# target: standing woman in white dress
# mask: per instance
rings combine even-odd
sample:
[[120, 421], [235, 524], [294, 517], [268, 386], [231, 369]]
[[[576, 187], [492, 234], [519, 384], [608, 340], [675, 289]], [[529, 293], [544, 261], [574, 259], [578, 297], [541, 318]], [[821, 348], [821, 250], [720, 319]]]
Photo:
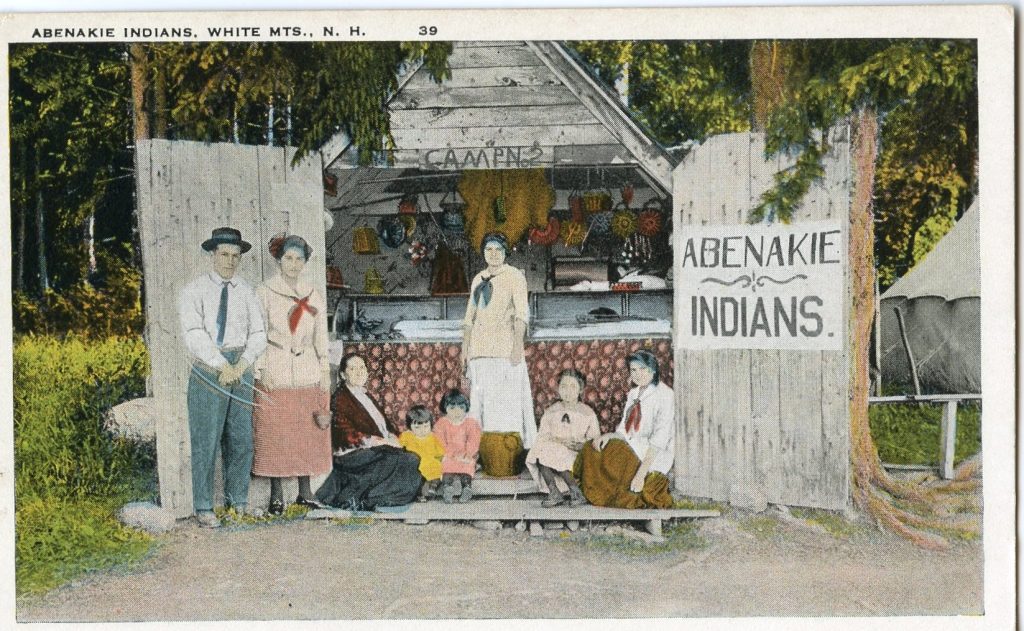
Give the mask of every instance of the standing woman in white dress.
[[[529, 316], [527, 283], [524, 272], [505, 263], [509, 248], [508, 239], [502, 233], [489, 233], [483, 237], [481, 248], [487, 267], [473, 278], [463, 328], [462, 362], [470, 383], [470, 415], [480, 420], [484, 432], [516, 432], [521, 436], [523, 447], [530, 448], [537, 433], [530, 382], [524, 355], [524, 346]], [[483, 469], [488, 472], [486, 458]]]

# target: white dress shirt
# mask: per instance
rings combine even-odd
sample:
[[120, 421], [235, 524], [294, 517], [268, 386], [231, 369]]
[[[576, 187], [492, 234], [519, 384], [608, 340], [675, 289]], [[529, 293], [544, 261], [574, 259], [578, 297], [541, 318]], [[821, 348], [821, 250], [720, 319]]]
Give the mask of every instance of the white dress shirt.
[[[228, 362], [219, 351], [223, 348], [243, 349], [242, 356], [251, 366], [265, 350], [267, 343], [262, 308], [252, 287], [242, 279], [236, 277], [226, 280], [214, 271], [195, 279], [185, 286], [180, 294], [179, 315], [185, 343], [190, 354], [197, 360], [215, 369], [222, 369]], [[224, 338], [219, 346], [216, 341], [218, 330], [217, 319], [222, 289], [226, 282], [228, 286], [228, 302]]]
[[[674, 460], [675, 418], [675, 403], [673, 389], [660, 381], [657, 385], [648, 385], [641, 394], [639, 388], [634, 387], [628, 394], [621, 420], [615, 431], [623, 437], [642, 462], [649, 448], [653, 448], [657, 451], [649, 470], [667, 474], [671, 468]], [[639, 429], [628, 433], [625, 427], [630, 409], [639, 396], [641, 417]]]

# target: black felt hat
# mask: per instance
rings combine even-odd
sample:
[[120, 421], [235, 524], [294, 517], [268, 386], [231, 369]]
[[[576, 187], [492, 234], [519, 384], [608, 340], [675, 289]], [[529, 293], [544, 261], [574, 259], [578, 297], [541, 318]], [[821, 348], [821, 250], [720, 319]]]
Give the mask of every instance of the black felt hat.
[[240, 247], [241, 253], [245, 253], [251, 249], [251, 244], [243, 240], [239, 230], [229, 227], [221, 227], [213, 230], [211, 238], [202, 243], [202, 248], [207, 251], [214, 251], [218, 245], [224, 244], [231, 245], [235, 245]]

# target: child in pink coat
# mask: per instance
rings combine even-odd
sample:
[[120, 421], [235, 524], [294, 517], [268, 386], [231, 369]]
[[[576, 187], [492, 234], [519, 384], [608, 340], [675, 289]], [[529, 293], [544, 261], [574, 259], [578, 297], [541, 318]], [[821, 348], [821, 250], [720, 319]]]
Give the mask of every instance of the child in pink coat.
[[478, 420], [468, 416], [469, 402], [465, 395], [457, 389], [452, 389], [442, 397], [440, 408], [444, 416], [437, 420], [433, 432], [443, 446], [445, 453], [442, 463], [442, 496], [445, 503], [450, 503], [457, 497], [460, 502], [469, 501], [472, 497], [472, 480], [475, 473], [482, 432], [481, 426]]

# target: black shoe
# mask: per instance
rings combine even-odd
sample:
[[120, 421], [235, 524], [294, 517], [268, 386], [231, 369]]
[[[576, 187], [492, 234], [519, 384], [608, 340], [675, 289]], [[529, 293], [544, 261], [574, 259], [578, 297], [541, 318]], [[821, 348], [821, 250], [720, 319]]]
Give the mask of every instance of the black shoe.
[[312, 509], [322, 509], [326, 507], [317, 500], [304, 498], [300, 496], [301, 497], [297, 497], [294, 503], [298, 505], [306, 507]]
[[541, 502], [541, 506], [545, 508], [549, 508], [558, 506], [563, 504], [566, 500], [564, 496], [561, 493], [556, 492], [550, 493], [548, 497]]
[[275, 500], [270, 502], [268, 509], [268, 514], [273, 515], [282, 515], [284, 511], [284, 506], [282, 501], [279, 500]]

